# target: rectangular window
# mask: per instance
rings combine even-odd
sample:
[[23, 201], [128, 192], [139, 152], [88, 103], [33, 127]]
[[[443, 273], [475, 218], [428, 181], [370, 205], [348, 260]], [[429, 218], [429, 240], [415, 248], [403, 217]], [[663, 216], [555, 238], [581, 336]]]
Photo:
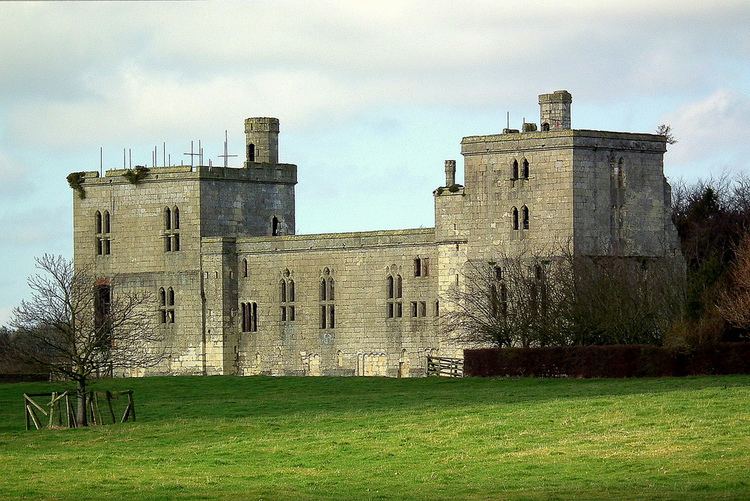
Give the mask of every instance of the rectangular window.
[[420, 301], [420, 307], [419, 316], [424, 317], [427, 315], [427, 311], [426, 302], [422, 301], [421, 303]]
[[403, 315], [402, 308], [402, 304], [403, 303], [399, 302], [397, 303], [396, 304], [396, 316], [397, 318], [401, 318]]
[[326, 317], [326, 307], [325, 305], [321, 305], [320, 324], [320, 328], [322, 329], [326, 329], [327, 320]]
[[418, 310], [417, 309], [417, 302], [411, 302], [411, 316], [413, 317], [417, 317]]
[[387, 305], [387, 318], [394, 318], [394, 303], [392, 302], [388, 302]]

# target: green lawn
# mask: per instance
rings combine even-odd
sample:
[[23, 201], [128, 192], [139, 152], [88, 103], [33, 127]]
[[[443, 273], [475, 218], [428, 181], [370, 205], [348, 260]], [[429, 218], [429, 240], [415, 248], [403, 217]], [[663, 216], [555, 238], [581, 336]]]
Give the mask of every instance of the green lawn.
[[750, 499], [750, 376], [623, 380], [302, 378], [234, 377], [175, 377], [101, 381], [98, 388], [135, 389], [137, 423], [76, 430], [24, 431], [22, 393], [66, 386], [62, 384], [0, 384], [0, 498], [59, 499], [331, 499], [458, 499], [538, 498], [581, 499]]

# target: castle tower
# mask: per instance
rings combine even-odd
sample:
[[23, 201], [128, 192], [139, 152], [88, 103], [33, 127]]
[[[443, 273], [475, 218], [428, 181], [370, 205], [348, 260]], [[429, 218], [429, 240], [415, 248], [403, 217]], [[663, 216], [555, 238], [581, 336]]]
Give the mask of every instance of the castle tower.
[[540, 115], [541, 131], [553, 130], [571, 129], [571, 109], [572, 95], [566, 90], [559, 90], [549, 94], [539, 94]]
[[245, 119], [246, 147], [246, 155], [245, 168], [249, 167], [253, 162], [276, 164], [278, 163], [278, 145], [279, 123], [278, 118], [260, 117]]

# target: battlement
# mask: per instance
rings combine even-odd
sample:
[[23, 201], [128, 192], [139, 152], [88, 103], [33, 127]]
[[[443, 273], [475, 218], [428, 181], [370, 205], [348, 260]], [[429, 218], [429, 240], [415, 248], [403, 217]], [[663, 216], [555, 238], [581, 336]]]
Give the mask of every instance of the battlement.
[[[199, 180], [221, 180], [256, 183], [297, 184], [297, 166], [293, 164], [274, 164], [258, 162], [252, 162], [249, 168], [237, 168], [209, 166], [175, 166], [150, 168], [145, 176], [139, 183], [149, 183], [188, 179]], [[104, 177], [100, 177], [98, 171], [86, 171], [82, 180], [82, 185], [117, 184], [126, 184], [130, 182], [123, 176], [131, 169], [112, 169], [105, 171]]]
[[520, 134], [495, 134], [464, 137], [461, 142], [461, 151], [463, 156], [476, 155], [494, 152], [564, 148], [584, 148], [597, 149], [610, 148], [624, 150], [666, 152], [666, 137], [656, 134], [602, 131], [594, 130], [559, 129], [550, 131], [527, 132]]

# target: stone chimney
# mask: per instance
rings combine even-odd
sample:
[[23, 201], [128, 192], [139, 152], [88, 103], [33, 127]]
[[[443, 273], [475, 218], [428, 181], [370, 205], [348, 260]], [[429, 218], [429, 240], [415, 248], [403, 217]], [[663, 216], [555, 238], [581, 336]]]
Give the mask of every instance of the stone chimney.
[[445, 160], [445, 170], [446, 182], [445, 186], [449, 187], [455, 185], [456, 161], [454, 160]]

